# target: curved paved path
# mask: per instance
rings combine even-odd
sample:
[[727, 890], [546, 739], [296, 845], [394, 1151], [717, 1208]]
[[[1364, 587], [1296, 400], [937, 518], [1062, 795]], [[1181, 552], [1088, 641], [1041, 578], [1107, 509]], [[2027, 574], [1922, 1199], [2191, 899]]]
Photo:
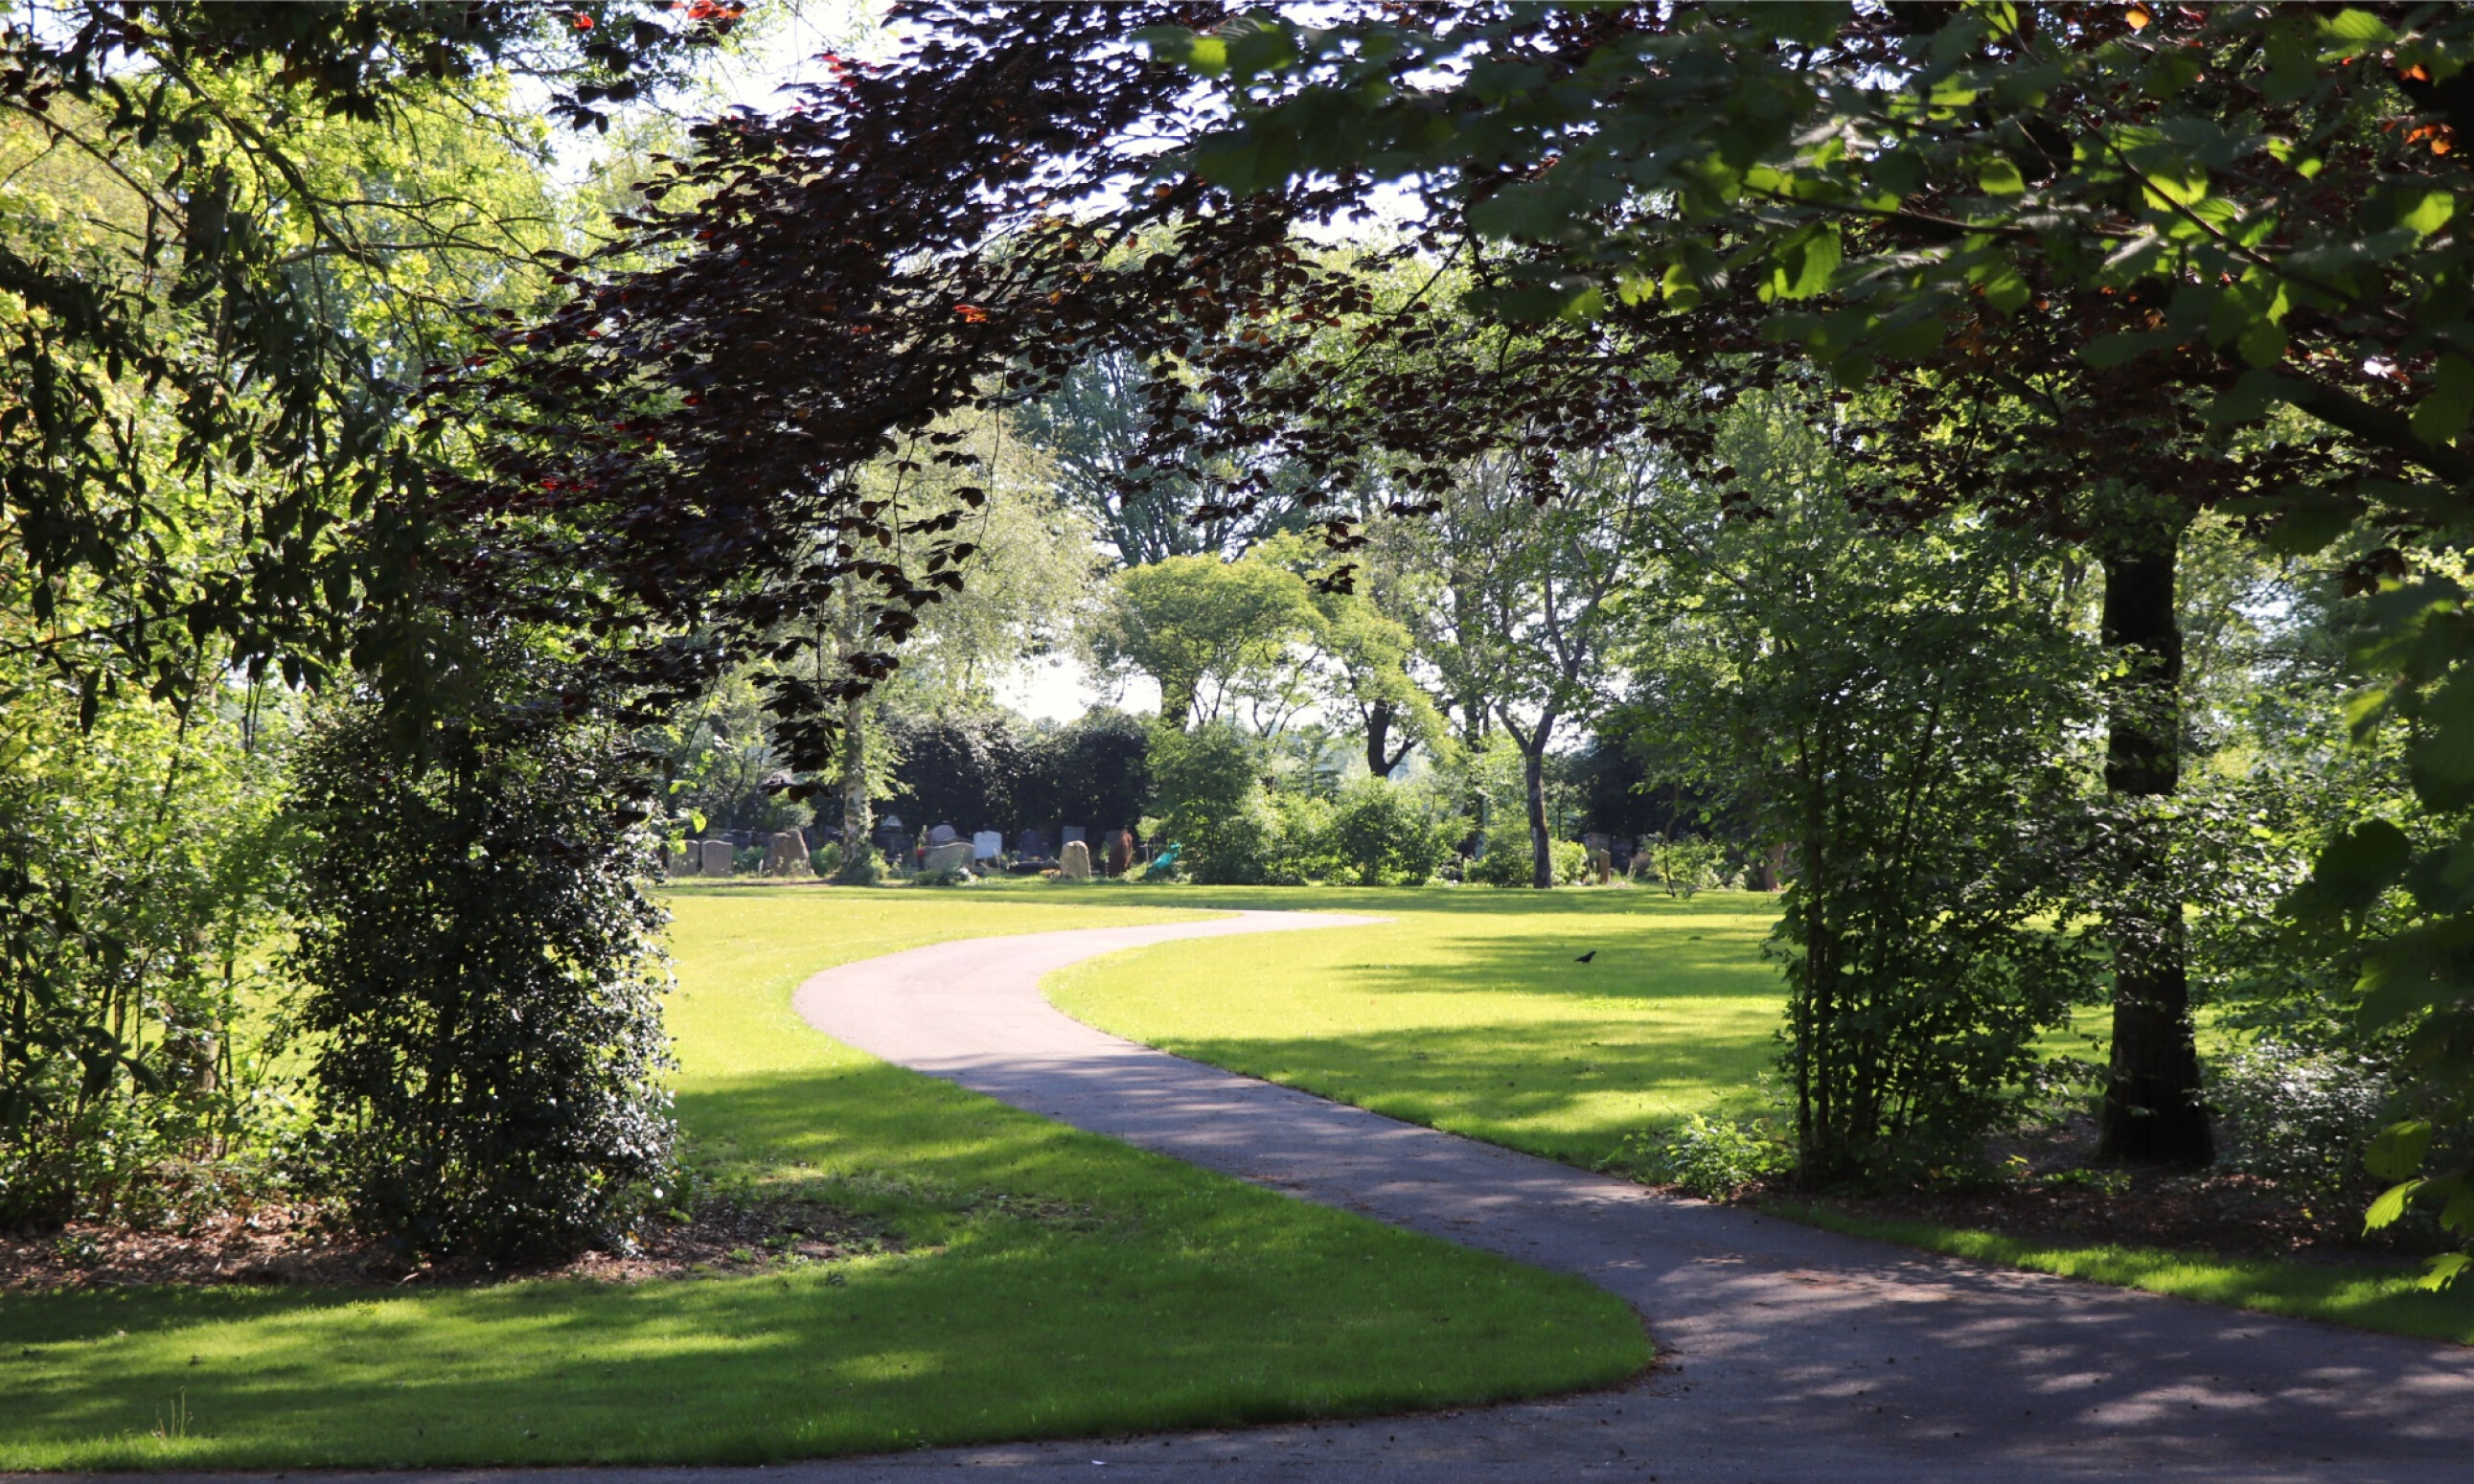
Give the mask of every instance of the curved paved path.
[[[809, 1024], [874, 1054], [1040, 1113], [1290, 1193], [1588, 1277], [1629, 1299], [1645, 1317], [1665, 1359], [1647, 1378], [1613, 1394], [1440, 1417], [1131, 1442], [964, 1450], [819, 1470], [819, 1476], [904, 1478], [1005, 1464], [1033, 1475], [1106, 1463], [1142, 1472], [1211, 1458], [1210, 1477], [1555, 1478], [1582, 1472], [1675, 1480], [1922, 1480], [2135, 1478], [2273, 1480], [2474, 1479], [2474, 1351], [1965, 1264], [1687, 1200], [1375, 1115], [1138, 1046], [1069, 1019], [1037, 987], [1048, 972], [1104, 952], [1182, 938], [1370, 922], [1363, 917], [1250, 912], [1226, 920], [951, 942], [836, 968], [807, 980], [794, 1002]], [[1225, 947], [1232, 979], [1249, 972], [1246, 944]]]
[[[1125, 1440], [964, 1448], [748, 1470], [696, 1469], [472, 1471], [429, 1475], [486, 1484], [747, 1484], [755, 1476], [836, 1484], [905, 1484], [948, 1478], [1461, 1481], [1608, 1478], [1746, 1484], [1985, 1484], [2049, 1480], [2474, 1481], [2474, 1352], [1955, 1262], [1692, 1202], [1381, 1117], [1143, 1048], [1071, 1021], [1039, 995], [1043, 975], [1092, 955], [1179, 938], [1366, 923], [1369, 917], [1254, 912], [1232, 919], [952, 942], [838, 967], [807, 980], [795, 1002], [810, 1024], [876, 1054], [1035, 1111], [1300, 1196], [1591, 1278], [1627, 1298], [1645, 1317], [1666, 1358], [1650, 1375], [1613, 1392], [1459, 1413]], [[1231, 978], [1249, 972], [1246, 945], [1225, 947]]]

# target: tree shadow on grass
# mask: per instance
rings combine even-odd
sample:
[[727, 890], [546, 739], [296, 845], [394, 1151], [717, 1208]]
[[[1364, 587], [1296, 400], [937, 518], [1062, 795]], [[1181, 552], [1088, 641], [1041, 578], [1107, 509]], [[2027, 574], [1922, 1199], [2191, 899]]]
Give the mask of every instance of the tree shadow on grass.
[[[138, 1291], [9, 1297], [0, 1330], [0, 1467], [77, 1467], [170, 1462], [239, 1466], [773, 1460], [915, 1445], [1201, 1426], [1496, 1399], [1613, 1380], [1647, 1359], [1637, 1323], [1623, 1304], [1586, 1285], [1304, 1204], [1020, 1112], [915, 1074], [871, 1066], [717, 1081], [681, 1097], [683, 1118], [700, 1139], [725, 1139], [738, 1171], [876, 1212], [910, 1242], [910, 1251], [741, 1277], [659, 1280], [629, 1286], [561, 1280], [424, 1292]], [[196, 1421], [187, 1439], [151, 1437], [175, 1399]]]

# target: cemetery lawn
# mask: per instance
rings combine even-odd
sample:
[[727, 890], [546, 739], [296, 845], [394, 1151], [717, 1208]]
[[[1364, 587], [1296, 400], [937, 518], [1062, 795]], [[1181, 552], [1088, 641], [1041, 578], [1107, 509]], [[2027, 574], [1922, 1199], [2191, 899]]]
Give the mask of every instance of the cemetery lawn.
[[[1208, 941], [1161, 944], [1074, 965], [1049, 978], [1049, 998], [1075, 1017], [1148, 1045], [1419, 1123], [1594, 1169], [1640, 1174], [1645, 1149], [1627, 1134], [1659, 1134], [1687, 1115], [1785, 1122], [1768, 1091], [1783, 992], [1758, 947], [1777, 916], [1776, 897], [1713, 891], [1683, 902], [1654, 890], [1187, 888], [1150, 893], [1180, 905], [1342, 910], [1391, 915], [1394, 923], [1346, 933], [1279, 935], [1248, 941], [1243, 980]], [[1926, 1221], [1875, 1220], [1811, 1202], [1772, 1202], [1767, 1213], [1975, 1260], [2381, 1331], [2474, 1345], [2474, 1282], [2433, 1295], [2415, 1287], [2419, 1263], [2305, 1261], [2031, 1239]]]
[[1180, 917], [1204, 895], [1131, 888], [941, 891], [714, 885], [672, 891], [680, 985], [667, 1010], [679, 1044], [678, 1112], [710, 1180], [758, 1196], [799, 1195], [836, 1204], [886, 1238], [881, 1253], [763, 1272], [615, 1286], [564, 1279], [412, 1290], [126, 1290], [0, 1296], [0, 1469], [406, 1467], [593, 1463], [751, 1463], [943, 1444], [1134, 1432], [1476, 1403], [1616, 1382], [1647, 1364], [1651, 1347], [1630, 1308], [1593, 1286], [1280, 1196], [1033, 1116], [840, 1046], [798, 1022], [788, 1003], [794, 985], [818, 968], [941, 939]]
[[1783, 1001], [1777, 970], [1758, 952], [1777, 916], [1777, 898], [1762, 893], [1707, 892], [1686, 901], [1642, 888], [1540, 891], [1480, 888], [1404, 889], [1193, 888], [1128, 893], [1186, 905], [1355, 911], [1395, 919], [1344, 933], [1279, 935], [1247, 940], [1243, 982], [1227, 976], [1228, 954], [1203, 940], [1161, 945], [1073, 965], [1048, 980], [1050, 999], [1076, 1018], [1150, 1045], [1424, 1125], [1593, 1168], [1628, 1164], [1625, 1135], [1663, 1130], [1691, 1113], [1743, 1120], [1780, 1115], [1767, 1091]]

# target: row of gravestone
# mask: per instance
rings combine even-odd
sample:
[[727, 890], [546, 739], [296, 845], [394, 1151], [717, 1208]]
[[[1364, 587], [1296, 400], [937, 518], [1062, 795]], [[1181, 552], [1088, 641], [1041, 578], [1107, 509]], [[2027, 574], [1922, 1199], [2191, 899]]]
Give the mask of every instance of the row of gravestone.
[[[688, 841], [680, 853], [665, 852], [665, 869], [669, 876], [725, 877], [735, 874], [737, 846], [728, 836]], [[810, 846], [803, 831], [795, 829], [772, 834], [764, 839], [765, 855], [759, 870], [765, 876], [805, 876], [813, 874]]]
[[[1135, 862], [1135, 843], [1129, 831], [1106, 832], [1097, 858], [1082, 827], [1065, 826], [1059, 871], [1070, 879], [1088, 879], [1097, 867], [1120, 875]], [[930, 829], [920, 864], [934, 872], [1004, 858], [1004, 837], [997, 831], [980, 831], [965, 840], [953, 826], [940, 824]], [[688, 841], [681, 852], [664, 851], [666, 873], [671, 876], [725, 877], [735, 874], [737, 850], [753, 847], [753, 839], [743, 847], [728, 835]], [[804, 831], [793, 828], [764, 838], [764, 858], [759, 869], [765, 876], [789, 877], [813, 875], [811, 848]], [[1017, 841], [1017, 855], [1028, 861], [1046, 861], [1044, 832], [1034, 829], [1024, 832]], [[909, 853], [910, 840], [900, 833], [898, 818], [892, 830], [879, 832], [879, 843], [897, 859]]]

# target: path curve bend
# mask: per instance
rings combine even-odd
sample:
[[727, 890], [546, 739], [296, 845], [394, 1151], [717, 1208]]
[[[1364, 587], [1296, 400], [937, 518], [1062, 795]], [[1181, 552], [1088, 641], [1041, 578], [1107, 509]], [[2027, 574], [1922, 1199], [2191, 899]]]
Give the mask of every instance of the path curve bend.
[[[1593, 1476], [1699, 1481], [1829, 1481], [2181, 1479], [2268, 1481], [2474, 1480], [2474, 1350], [2275, 1318], [1947, 1259], [1685, 1199], [1391, 1119], [1139, 1046], [1070, 1019], [1041, 995], [1044, 975], [1095, 955], [1185, 938], [1370, 924], [1365, 916], [1254, 912], [1208, 921], [953, 941], [829, 969], [804, 982], [793, 1003], [811, 1026], [875, 1055], [1042, 1114], [1288, 1193], [1592, 1279], [1634, 1303], [1664, 1356], [1655, 1372], [1616, 1392], [1445, 1415], [1123, 1441], [957, 1449], [785, 1470], [829, 1479], [907, 1479], [992, 1469], [1027, 1478], [1113, 1465], [1110, 1475], [1247, 1478], [1487, 1479]], [[1249, 972], [1245, 947], [1228, 945], [1231, 981]]]

